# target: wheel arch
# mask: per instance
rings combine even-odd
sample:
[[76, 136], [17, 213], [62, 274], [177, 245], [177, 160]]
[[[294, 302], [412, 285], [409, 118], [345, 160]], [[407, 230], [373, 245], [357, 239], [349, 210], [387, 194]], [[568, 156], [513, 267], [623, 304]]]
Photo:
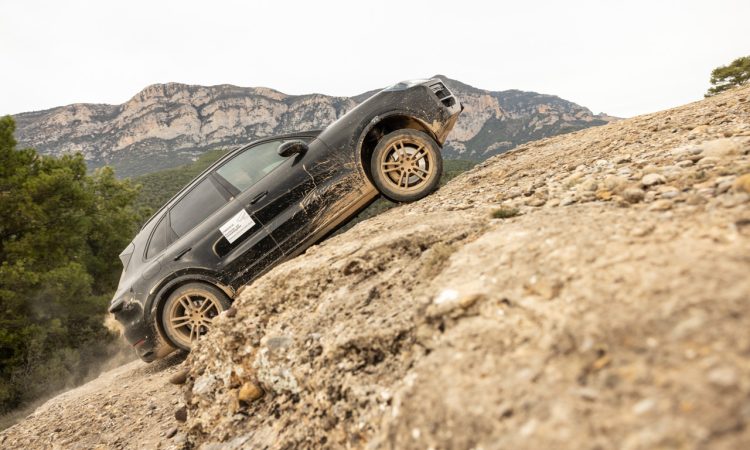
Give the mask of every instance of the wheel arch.
[[161, 316], [165, 301], [175, 290], [184, 285], [197, 282], [208, 284], [216, 288], [225, 293], [230, 300], [234, 299], [236, 292], [232, 287], [220, 282], [212, 273], [206, 272], [196, 271], [194, 272], [184, 273], [165, 279], [153, 290], [153, 294], [149, 296], [148, 303], [143, 311], [148, 311], [147, 323], [155, 324], [156, 329], [162, 339], [167, 339], [161, 321]]
[[391, 112], [388, 115], [375, 117], [365, 129], [360, 137], [357, 155], [359, 165], [364, 172], [369, 182], [373, 182], [370, 166], [370, 159], [376, 146], [384, 136], [394, 131], [402, 129], [411, 129], [423, 132], [439, 143], [437, 137], [429, 125], [423, 120], [411, 114], [400, 112]]

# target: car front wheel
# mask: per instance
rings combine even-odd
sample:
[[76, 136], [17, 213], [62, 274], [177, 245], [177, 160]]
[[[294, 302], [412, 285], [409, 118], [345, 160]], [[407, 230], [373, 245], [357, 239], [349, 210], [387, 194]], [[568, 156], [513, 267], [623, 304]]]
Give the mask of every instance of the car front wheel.
[[188, 283], [176, 289], [167, 299], [162, 310], [161, 319], [162, 327], [169, 341], [175, 346], [184, 350], [189, 350], [195, 340], [209, 331], [215, 318], [230, 306], [230, 300], [223, 292], [212, 286], [202, 283]]
[[420, 131], [409, 129], [403, 129], [389, 133], [380, 140], [371, 157], [370, 167], [373, 181], [380, 193], [391, 200], [398, 202], [410, 202], [418, 200], [426, 196], [438, 187], [442, 171], [442, 158], [438, 144], [428, 135]]

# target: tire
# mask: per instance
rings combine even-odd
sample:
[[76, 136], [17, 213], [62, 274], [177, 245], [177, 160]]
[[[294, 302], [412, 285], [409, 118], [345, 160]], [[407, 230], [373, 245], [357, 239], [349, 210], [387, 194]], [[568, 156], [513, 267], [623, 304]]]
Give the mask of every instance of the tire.
[[410, 129], [402, 129], [390, 133], [383, 137], [377, 145], [371, 157], [370, 166], [373, 182], [382, 195], [395, 202], [412, 202], [423, 198], [438, 188], [443, 169], [442, 158], [439, 145], [426, 133]]
[[213, 319], [230, 306], [230, 300], [221, 290], [208, 284], [195, 282], [182, 285], [172, 292], [165, 302], [160, 315], [161, 324], [167, 339], [173, 346], [185, 350], [190, 350], [193, 342], [209, 330]]

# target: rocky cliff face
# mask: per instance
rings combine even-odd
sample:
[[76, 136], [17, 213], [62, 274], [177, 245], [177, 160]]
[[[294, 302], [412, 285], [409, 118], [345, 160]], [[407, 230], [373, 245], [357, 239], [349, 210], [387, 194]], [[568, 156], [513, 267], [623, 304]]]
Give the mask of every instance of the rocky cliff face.
[[[171, 83], [149, 86], [123, 105], [77, 104], [17, 115], [17, 138], [21, 145], [34, 147], [46, 154], [82, 153], [91, 166], [113, 165], [121, 176], [136, 175], [182, 163], [211, 148], [238, 145], [259, 137], [324, 127], [367, 98], [368, 93], [353, 97], [333, 97], [319, 94], [292, 96], [267, 88], [245, 88], [227, 85], [205, 87]], [[501, 153], [527, 141], [606, 123], [610, 117], [593, 115], [588, 109], [554, 96], [512, 90], [499, 92], [481, 90], [444, 77], [466, 107], [446, 146], [446, 158], [482, 159]]]

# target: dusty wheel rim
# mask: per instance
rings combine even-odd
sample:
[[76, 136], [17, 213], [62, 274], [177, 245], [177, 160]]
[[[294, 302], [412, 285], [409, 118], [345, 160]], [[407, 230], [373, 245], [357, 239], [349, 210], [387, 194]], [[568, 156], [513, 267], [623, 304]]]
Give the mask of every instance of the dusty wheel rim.
[[169, 330], [169, 335], [185, 347], [191, 347], [193, 341], [208, 332], [215, 317], [223, 311], [222, 305], [215, 296], [207, 292], [195, 290], [184, 293], [169, 305], [168, 311], [165, 311], [167, 319], [165, 325]]
[[435, 165], [431, 154], [425, 145], [419, 141], [405, 138], [392, 143], [383, 154], [379, 163], [379, 168], [386, 182], [390, 184], [393, 189], [403, 192], [410, 192], [420, 189], [431, 177]]

